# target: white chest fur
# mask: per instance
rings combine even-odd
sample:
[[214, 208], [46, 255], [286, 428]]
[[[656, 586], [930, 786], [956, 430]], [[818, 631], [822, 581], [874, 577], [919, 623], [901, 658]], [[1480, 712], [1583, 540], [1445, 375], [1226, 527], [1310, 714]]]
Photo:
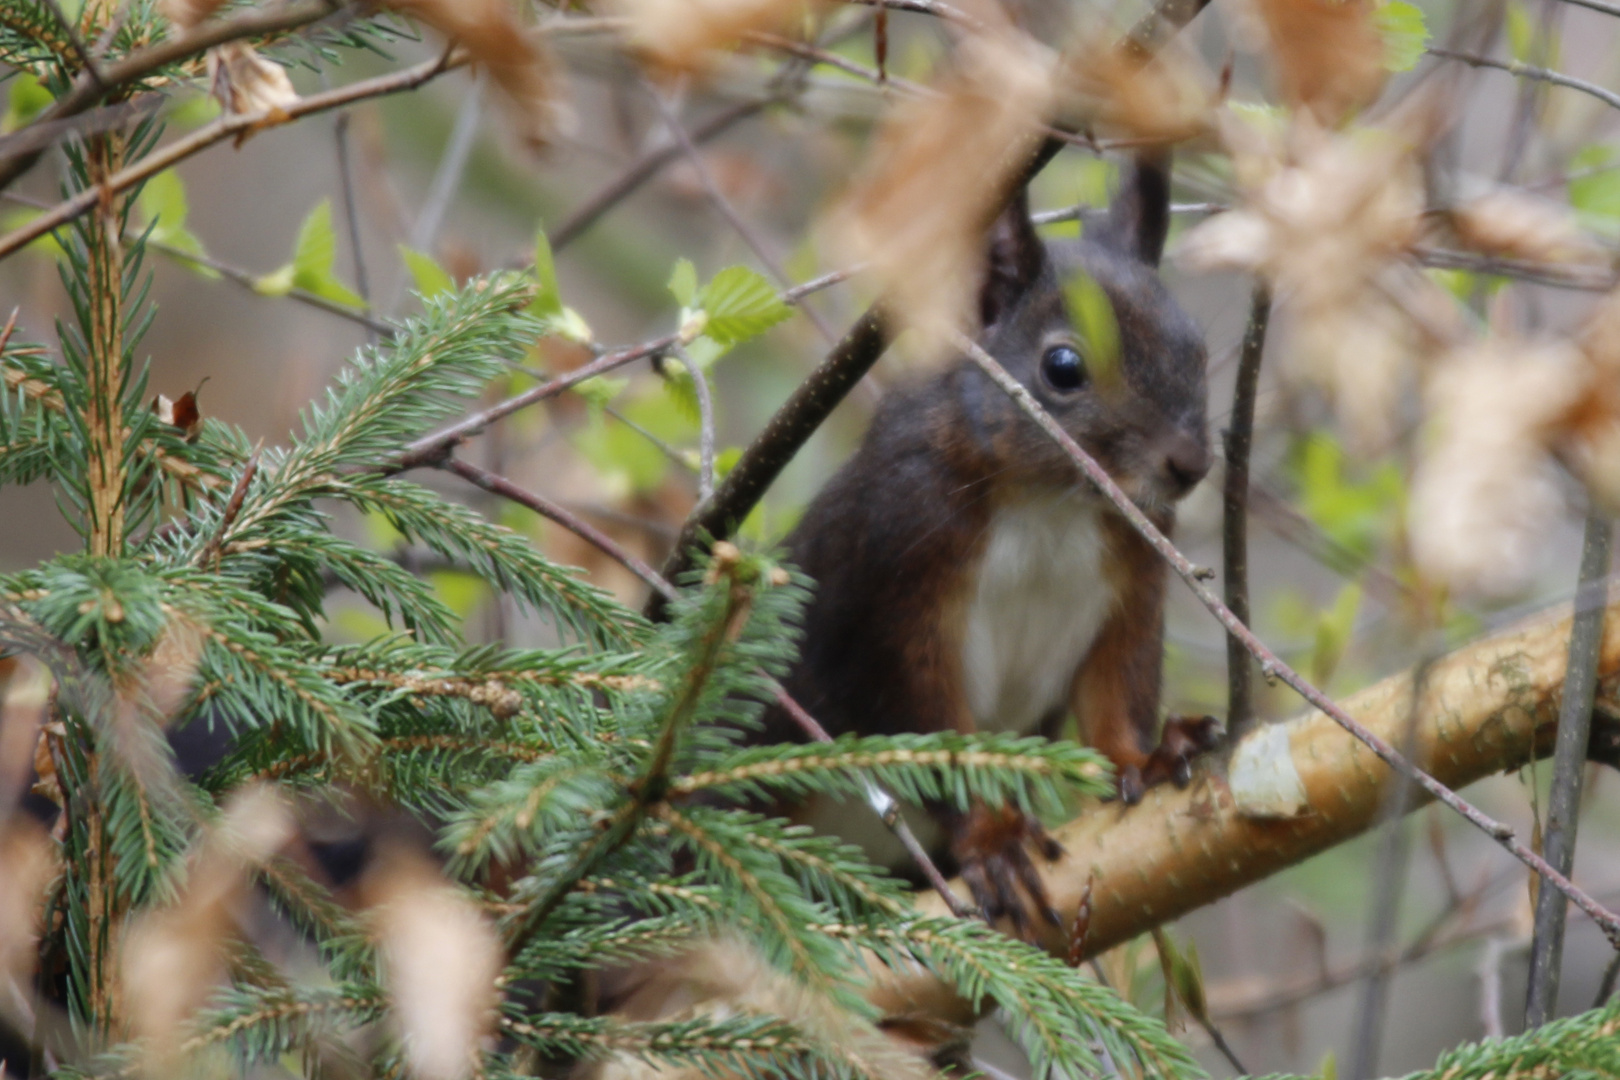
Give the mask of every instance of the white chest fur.
[[1042, 492], [1002, 506], [995, 512], [975, 577], [969, 584], [962, 657], [966, 694], [979, 730], [1028, 732], [1047, 714], [1065, 704], [1072, 677], [1113, 606], [1112, 590], [1102, 573], [1103, 541], [1095, 505], [1076, 492]]

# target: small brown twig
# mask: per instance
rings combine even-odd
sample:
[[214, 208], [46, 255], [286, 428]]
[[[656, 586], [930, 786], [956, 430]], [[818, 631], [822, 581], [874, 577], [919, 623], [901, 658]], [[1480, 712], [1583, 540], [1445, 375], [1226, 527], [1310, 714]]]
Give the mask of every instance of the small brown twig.
[[1609, 292], [1620, 280], [1610, 267], [1545, 263], [1475, 254], [1419, 245], [1412, 251], [1418, 262], [1425, 267], [1464, 270], [1468, 272], [1502, 277], [1551, 287], [1594, 292]]
[[34, 240], [83, 215], [105, 197], [135, 185], [224, 140], [323, 111], [416, 88], [466, 61], [454, 58], [448, 49], [441, 57], [402, 70], [305, 97], [283, 108], [266, 108], [252, 113], [226, 115], [147, 155], [92, 186], [57, 204], [54, 208], [0, 238], [0, 259], [11, 254]]
[[194, 561], [195, 565], [204, 567], [217, 561], [223, 539], [239, 513], [250, 485], [258, 470], [263, 448], [262, 440], [247, 460], [224, 509], [219, 523], [210, 539], [199, 552]]
[[1541, 81], [1571, 89], [1590, 95], [1615, 108], [1620, 109], [1620, 95], [1599, 85], [1549, 69], [1528, 64], [1515, 60], [1503, 60], [1437, 47], [1430, 47], [1426, 51], [1429, 55], [1457, 61], [1473, 67], [1500, 70], [1522, 78]]
[[1229, 633], [1240, 639], [1268, 677], [1280, 679], [1374, 753], [1392, 769], [1459, 814], [1570, 899], [1593, 920], [1616, 947], [1620, 949], [1620, 919], [1515, 837], [1513, 828], [1490, 817], [1410, 761], [1391, 744], [1360, 723], [1262, 643], [1203, 582], [1200, 569], [1187, 559], [1135, 504], [1101, 466], [1062, 429], [1023, 386], [975, 342], [958, 333], [956, 343], [1058, 445], [1136, 531], [1162, 556]]
[[[579, 206], [551, 231], [549, 238], [553, 251], [557, 252], [570, 244], [601, 217], [683, 153], [680, 143], [672, 142], [647, 152], [626, 167], [594, 195]], [[757, 115], [776, 101], [774, 96], [736, 104], [718, 113], [690, 131], [690, 139], [696, 145], [701, 145], [748, 118]]]
[[486, 491], [528, 508], [579, 536], [628, 569], [655, 591], [672, 599], [676, 594], [674, 588], [646, 563], [627, 551], [610, 537], [569, 510], [498, 475], [459, 458], [448, 457], [440, 467], [465, 479]]

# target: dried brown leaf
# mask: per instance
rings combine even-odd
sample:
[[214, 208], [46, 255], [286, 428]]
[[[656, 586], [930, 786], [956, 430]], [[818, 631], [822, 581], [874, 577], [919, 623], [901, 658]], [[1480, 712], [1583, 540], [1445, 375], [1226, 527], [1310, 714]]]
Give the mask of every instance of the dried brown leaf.
[[384, 966], [384, 981], [392, 999], [400, 1037], [413, 1072], [424, 1080], [461, 1080], [470, 1073], [480, 1047], [493, 1030], [502, 954], [495, 930], [473, 899], [451, 886], [423, 856], [397, 849], [383, 852], [365, 884], [366, 897], [374, 900], [373, 914]]
[[270, 788], [254, 786], [233, 795], [219, 824], [204, 834], [191, 861], [186, 888], [174, 905], [147, 911], [132, 920], [120, 946], [120, 977], [132, 1032], [147, 1040], [147, 1069], [151, 1076], [170, 1072], [188, 1020], [224, 977], [226, 942], [236, 925], [236, 906], [245, 889], [248, 869], [263, 863], [292, 838], [293, 824], [286, 802]]
[[1564, 462], [1585, 481], [1592, 494], [1610, 507], [1620, 508], [1620, 292], [1612, 293], [1599, 305], [1577, 339], [1587, 366], [1585, 387], [1563, 421], [1563, 432], [1553, 445]]
[[1451, 220], [1459, 241], [1465, 246], [1489, 255], [1551, 263], [1567, 262], [1602, 263], [1605, 259], [1604, 248], [1582, 230], [1568, 207], [1521, 191], [1500, 188], [1465, 203], [1452, 212]]
[[285, 120], [285, 110], [300, 99], [283, 67], [261, 56], [248, 44], [241, 42], [230, 42], [209, 51], [207, 61], [211, 90], [227, 114], [247, 114], [270, 111], [272, 123]]
[[[939, 1043], [915, 1037], [923, 1032], [901, 1029], [892, 1039], [837, 1004], [785, 976], [771, 966], [751, 944], [729, 937], [697, 942], [682, 956], [645, 966], [634, 974], [634, 987], [618, 1011], [630, 1019], [646, 1021], [675, 1021], [704, 1016], [731, 1016], [739, 1013], [778, 1016], [790, 1021], [825, 1053], [844, 1059], [857, 1074], [889, 1080], [931, 1080], [938, 1075], [924, 1054]], [[712, 1074], [693, 1068], [660, 1067], [640, 1058], [619, 1054], [601, 1065], [593, 1080], [712, 1080]]]
[[669, 73], [700, 73], [708, 69], [718, 56], [735, 48], [744, 37], [753, 32], [792, 34], [820, 4], [797, 0], [614, 0], [614, 7], [631, 20], [631, 44], [656, 68]]
[[1083, 45], [1067, 48], [1056, 81], [1064, 115], [1083, 120], [1088, 129], [1105, 136], [1168, 142], [1182, 141], [1202, 135], [1210, 129], [1217, 94], [1215, 82], [1192, 50], [1171, 40], [1159, 54], [1145, 63], [1118, 47], [1111, 33], [1088, 34]]
[[164, 15], [183, 29], [187, 29], [208, 18], [224, 6], [226, 0], [160, 0], [159, 9]]
[[41, 927], [39, 923], [47, 886], [56, 871], [56, 849], [44, 830], [26, 818], [11, 821], [0, 828], [0, 925], [0, 980], [10, 979], [19, 985], [28, 985], [38, 960], [35, 947]]
[[384, 6], [422, 21], [466, 51], [477, 66], [485, 70], [508, 104], [515, 130], [527, 145], [537, 148], [547, 145], [570, 121], [560, 66], [532, 27], [523, 25], [511, 0], [385, 0]]
[[1190, 229], [1177, 246], [1177, 259], [1198, 269], [1234, 268], [1257, 272], [1269, 279], [1290, 312], [1294, 342], [1280, 353], [1282, 375], [1295, 382], [1316, 386], [1332, 397], [1356, 449], [1369, 452], [1384, 447], [1393, 436], [1399, 401], [1414, 360], [1433, 336], [1449, 337], [1449, 302], [1434, 302], [1435, 287], [1404, 258], [1419, 234], [1425, 200], [1413, 152], [1416, 141], [1403, 131], [1373, 130], [1334, 135], [1302, 116], [1285, 135], [1263, 131], [1226, 112], [1221, 118], [1222, 137], [1232, 154], [1244, 204]]
[[997, 193], [1003, 190], [1020, 162], [1016, 151], [1034, 135], [1050, 103], [1049, 55], [1024, 35], [1005, 28], [971, 38], [960, 46], [955, 67], [941, 82], [936, 96], [900, 102], [886, 119], [867, 171], [833, 215], [834, 240], [855, 260], [867, 263], [901, 324], [920, 331], [927, 346], [937, 347], [955, 330], [968, 329], [972, 291], [982, 270], [984, 237]]
[[1559, 513], [1561, 500], [1548, 445], [1586, 385], [1586, 362], [1572, 345], [1562, 342], [1533, 344], [1494, 337], [1448, 355], [1433, 371], [1425, 395], [1430, 414], [1427, 444], [1413, 477], [1410, 509], [1412, 552], [1417, 565], [1426, 575], [1461, 593], [1500, 596], [1522, 589], [1542, 545], [1547, 522]]
[[1251, 0], [1266, 30], [1272, 56], [1276, 63], [1279, 88], [1288, 103], [1310, 110], [1320, 121], [1333, 127], [1378, 97], [1387, 77], [1384, 43], [1373, 20], [1377, 0]]
[[29, 781], [29, 769], [46, 720], [50, 700], [51, 682], [47, 669], [35, 659], [24, 656], [17, 658], [15, 669], [3, 684], [4, 696], [0, 700], [0, 809], [0, 819], [14, 804]]

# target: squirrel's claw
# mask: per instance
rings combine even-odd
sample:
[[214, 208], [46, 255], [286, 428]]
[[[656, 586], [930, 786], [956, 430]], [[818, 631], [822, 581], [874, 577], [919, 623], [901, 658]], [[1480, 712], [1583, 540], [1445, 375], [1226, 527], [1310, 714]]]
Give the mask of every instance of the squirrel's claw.
[[978, 907], [991, 923], [1004, 917], [1010, 920], [1019, 938], [1033, 941], [1035, 934], [1032, 910], [1054, 927], [1062, 922], [1052, 904], [1029, 852], [1032, 845], [1048, 860], [1059, 858], [1063, 851], [1038, 822], [1013, 807], [992, 809], [978, 805], [958, 819], [952, 845], [961, 873]]
[[1168, 718], [1164, 726], [1160, 743], [1142, 767], [1139, 781], [1144, 788], [1169, 780], [1179, 788], [1186, 787], [1191, 781], [1193, 759], [1219, 745], [1223, 732], [1219, 723], [1213, 716], [1200, 717], [1180, 716]]

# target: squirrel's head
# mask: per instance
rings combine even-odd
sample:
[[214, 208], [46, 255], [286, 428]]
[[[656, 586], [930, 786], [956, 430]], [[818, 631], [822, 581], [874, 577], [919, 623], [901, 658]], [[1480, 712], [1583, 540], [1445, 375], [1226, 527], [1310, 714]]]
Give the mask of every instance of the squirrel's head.
[[[1170, 217], [1167, 162], [1151, 159], [1134, 164], [1106, 216], [1088, 223], [1082, 240], [1045, 243], [1037, 236], [1022, 192], [991, 229], [986, 272], [980, 294], [981, 342], [1108, 471], [1144, 509], [1165, 511], [1204, 477], [1212, 461], [1206, 422], [1206, 355], [1201, 332], [1160, 282], [1157, 272]], [[987, 381], [974, 391], [976, 420], [998, 429], [999, 459], [1021, 476], [1073, 477], [1072, 466], [1056, 446], [1020, 413], [1015, 419], [979, 391], [1006, 400]]]

